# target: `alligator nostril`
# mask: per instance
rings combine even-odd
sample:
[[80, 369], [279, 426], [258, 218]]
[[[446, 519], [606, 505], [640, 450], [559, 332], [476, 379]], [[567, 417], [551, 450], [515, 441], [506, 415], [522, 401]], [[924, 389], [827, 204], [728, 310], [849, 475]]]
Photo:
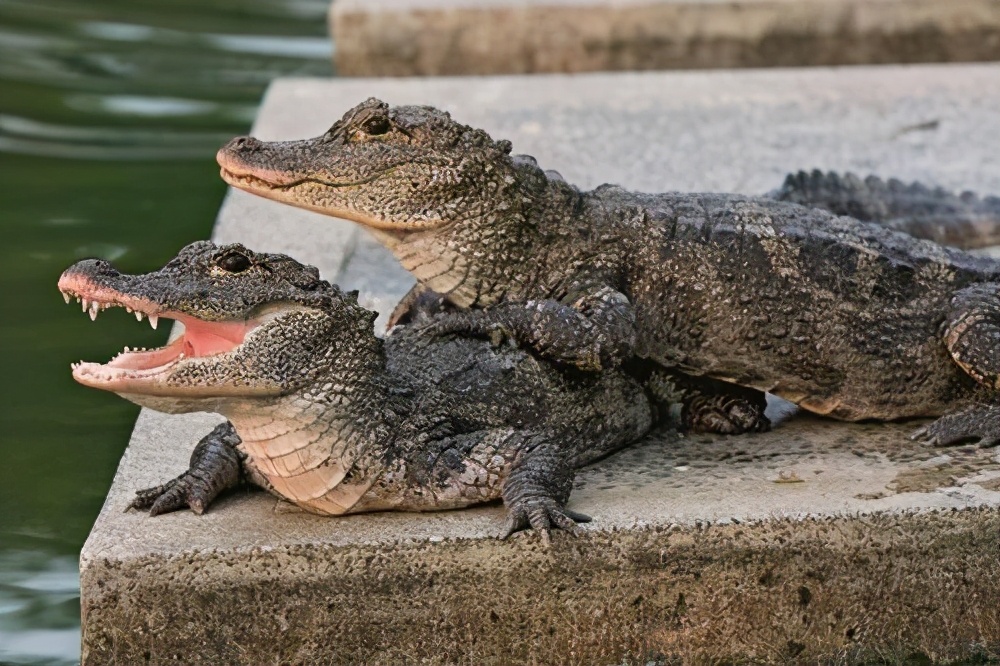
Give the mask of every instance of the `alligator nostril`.
[[227, 149], [245, 151], [256, 151], [261, 147], [262, 143], [254, 137], [246, 136], [238, 137], [231, 140], [226, 147]]
[[249, 151], [258, 150], [263, 144], [258, 140], [250, 136], [239, 136], [232, 140], [230, 146], [239, 150]]
[[106, 275], [118, 275], [119, 271], [109, 262], [103, 259], [94, 259], [93, 269], [95, 274]]

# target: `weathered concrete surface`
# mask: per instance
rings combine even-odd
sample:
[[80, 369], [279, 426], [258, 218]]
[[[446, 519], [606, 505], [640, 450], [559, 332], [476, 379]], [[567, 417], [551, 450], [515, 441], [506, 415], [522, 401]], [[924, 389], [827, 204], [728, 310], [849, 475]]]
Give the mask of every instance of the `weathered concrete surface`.
[[331, 32], [336, 45], [335, 60], [338, 73], [349, 76], [390, 76], [564, 72], [622, 70], [979, 61], [1000, 59], [1000, 2], [985, 0], [542, 0], [334, 0], [330, 13]]
[[[797, 416], [766, 435], [727, 438], [659, 436], [582, 472], [570, 505], [595, 517], [578, 539], [560, 535], [546, 551], [532, 535], [496, 542], [503, 511], [498, 506], [434, 514], [381, 514], [335, 519], [288, 511], [263, 493], [234, 493], [200, 517], [184, 512], [158, 517], [122, 512], [135, 489], [156, 484], [182, 471], [194, 442], [216, 421], [216, 417], [169, 417], [144, 411], [81, 560], [85, 663], [546, 663], [631, 663], [664, 655], [683, 661], [893, 661], [919, 654], [941, 661], [1000, 653], [1000, 451], [965, 447], [937, 450], [914, 444], [904, 436], [914, 425], [850, 425]], [[267, 95], [255, 132], [264, 139], [319, 135], [348, 108], [371, 94], [393, 103], [434, 103], [502, 138], [585, 188], [610, 180], [635, 189], [763, 191], [777, 186], [787, 169], [820, 167], [890, 174], [989, 193], [1000, 189], [1000, 65], [800, 71], [384, 81], [279, 80]], [[233, 192], [220, 213], [215, 237], [299, 256], [385, 312], [411, 282], [389, 255], [352, 225]]]

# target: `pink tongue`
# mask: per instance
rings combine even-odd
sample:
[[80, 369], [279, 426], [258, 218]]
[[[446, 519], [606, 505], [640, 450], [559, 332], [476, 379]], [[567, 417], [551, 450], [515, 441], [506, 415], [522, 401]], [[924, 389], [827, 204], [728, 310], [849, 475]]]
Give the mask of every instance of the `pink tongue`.
[[184, 335], [185, 343], [184, 352], [186, 356], [208, 356], [229, 351], [239, 344], [220, 336], [207, 333], [201, 333], [194, 335], [188, 332]]
[[249, 325], [243, 322], [223, 323], [206, 323], [184, 317], [182, 320], [185, 326], [184, 341], [184, 352], [186, 356], [207, 356], [230, 351], [242, 343]]

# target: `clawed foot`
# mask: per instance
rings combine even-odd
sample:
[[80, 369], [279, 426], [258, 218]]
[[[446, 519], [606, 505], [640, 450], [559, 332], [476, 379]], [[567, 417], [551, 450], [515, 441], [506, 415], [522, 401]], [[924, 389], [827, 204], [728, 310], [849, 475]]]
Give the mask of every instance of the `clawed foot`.
[[509, 507], [508, 515], [499, 538], [506, 539], [516, 532], [529, 528], [540, 532], [543, 542], [548, 545], [551, 540], [551, 530], [555, 528], [561, 529], [572, 533], [576, 531], [576, 523], [586, 523], [592, 520], [590, 516], [567, 509], [555, 500], [548, 497], [529, 498], [516, 502]]
[[708, 398], [697, 398], [687, 405], [682, 415], [682, 426], [691, 432], [735, 435], [750, 432], [765, 432], [770, 430], [771, 422], [764, 413], [764, 406], [747, 400], [712, 396]]
[[201, 515], [215, 496], [207, 486], [188, 471], [164, 484], [151, 488], [136, 491], [136, 496], [126, 509], [148, 510], [150, 515], [154, 516], [182, 509], [186, 507], [191, 509], [195, 514]]
[[197, 444], [191, 456], [189, 469], [175, 478], [162, 485], [137, 491], [136, 496], [126, 509], [149, 510], [150, 515], [154, 516], [188, 507], [196, 514], [201, 515], [219, 493], [238, 484], [241, 476], [241, 460], [246, 456], [237, 449], [240, 439], [231, 423], [227, 422], [217, 426]]
[[934, 446], [948, 446], [969, 443], [977, 443], [982, 447], [992, 447], [1000, 444], [1000, 407], [992, 406], [974, 406], [963, 411], [946, 415], [929, 424], [918, 429], [911, 434], [911, 439], [925, 442]]

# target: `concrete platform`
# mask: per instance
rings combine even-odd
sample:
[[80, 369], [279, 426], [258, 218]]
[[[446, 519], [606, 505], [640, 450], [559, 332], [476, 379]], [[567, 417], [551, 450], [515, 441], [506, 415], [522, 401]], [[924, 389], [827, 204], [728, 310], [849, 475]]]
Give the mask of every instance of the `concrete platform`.
[[1000, 60], [1000, 3], [990, 0], [408, 0], [334, 0], [330, 12], [331, 33], [336, 45], [336, 69], [343, 76], [407, 76], [707, 68], [979, 61]]
[[[225, 497], [201, 517], [185, 512], [153, 518], [123, 511], [133, 492], [181, 473], [194, 443], [217, 419], [211, 416], [171, 417], [143, 411], [105, 506], [81, 554], [84, 663], [274, 663], [581, 664], [741, 662], [896, 662], [916, 657], [944, 661], [1000, 654], [1000, 452], [972, 447], [933, 449], [911, 443], [905, 435], [915, 424], [851, 425], [797, 415], [768, 434], [730, 438], [663, 434], [581, 472], [570, 506], [595, 517], [577, 538], [559, 534], [549, 549], [531, 534], [502, 543], [493, 538], [504, 515], [499, 505], [439, 514], [376, 514], [335, 519], [288, 511], [267, 494], [239, 492]], [[394, 103], [430, 103], [449, 109], [457, 119], [487, 129], [585, 188], [610, 180], [637, 189], [764, 191], [776, 186], [788, 169], [817, 167], [889, 174], [984, 192], [1000, 191], [1000, 65], [849, 69], [418, 80], [281, 80], [271, 86], [254, 131], [266, 140], [322, 134], [345, 110], [372, 94]], [[309, 260], [384, 313], [411, 282], [389, 255], [353, 225], [232, 192], [220, 214], [214, 237]]]

